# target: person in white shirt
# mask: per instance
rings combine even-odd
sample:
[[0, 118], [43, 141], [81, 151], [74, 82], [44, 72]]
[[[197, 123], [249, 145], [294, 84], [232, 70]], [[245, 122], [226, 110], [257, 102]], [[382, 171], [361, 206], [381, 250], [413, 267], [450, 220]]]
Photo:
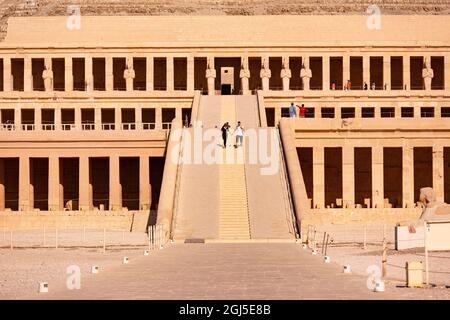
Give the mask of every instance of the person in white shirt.
[[240, 121], [238, 121], [236, 129], [235, 128], [234, 133], [236, 136], [236, 143], [235, 147], [242, 146], [243, 140], [244, 130], [242, 126]]

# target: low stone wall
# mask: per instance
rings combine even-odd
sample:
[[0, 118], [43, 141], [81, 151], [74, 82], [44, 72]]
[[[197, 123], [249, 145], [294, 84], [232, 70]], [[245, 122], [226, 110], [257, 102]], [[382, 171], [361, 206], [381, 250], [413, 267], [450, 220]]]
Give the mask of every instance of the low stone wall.
[[32, 211], [28, 212], [6, 211], [0, 212], [0, 228], [6, 230], [34, 230], [43, 228], [71, 229], [80, 229], [84, 228], [93, 229], [124, 230], [128, 231], [145, 232], [149, 218], [150, 213], [147, 209], [146, 211], [50, 211]]
[[347, 209], [337, 208], [335, 209], [314, 209], [303, 215], [301, 223], [302, 234], [306, 233], [309, 225], [314, 226], [318, 226], [328, 224], [333, 224], [337, 225], [342, 224], [360, 224], [373, 225], [378, 224], [394, 225], [399, 222], [404, 221], [414, 220], [419, 218], [422, 212], [422, 208], [375, 208]]

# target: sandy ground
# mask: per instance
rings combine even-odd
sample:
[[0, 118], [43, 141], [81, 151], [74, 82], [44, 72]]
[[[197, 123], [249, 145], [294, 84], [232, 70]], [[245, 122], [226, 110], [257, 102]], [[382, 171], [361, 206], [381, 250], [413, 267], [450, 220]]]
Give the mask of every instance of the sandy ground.
[[[39, 282], [48, 282], [50, 290], [61, 290], [66, 288], [66, 282], [68, 277], [67, 268], [73, 265], [79, 266], [81, 271], [81, 284], [92, 276], [90, 268], [94, 265], [98, 266], [101, 272], [121, 265], [123, 256], [131, 258], [142, 255], [144, 250], [148, 249], [148, 239], [146, 233], [134, 233], [110, 230], [105, 232], [97, 230], [54, 230], [14, 231], [12, 235], [13, 250], [11, 250], [11, 232], [3, 229], [0, 233], [0, 299], [25, 299], [39, 290]], [[103, 239], [106, 239], [106, 252], [103, 254]], [[58, 235], [58, 240], [56, 243], [56, 235]]]
[[[10, 235], [7, 231], [2, 237], [0, 233], [0, 299], [27, 299], [37, 292], [40, 281], [48, 282], [51, 291], [66, 290], [67, 272], [67, 266], [76, 265], [81, 269], [81, 285], [96, 275], [90, 274], [91, 266], [95, 265], [99, 266], [101, 272], [110, 272], [121, 265], [123, 257], [127, 256], [131, 259], [142, 256], [144, 250], [148, 248], [148, 242], [145, 234], [114, 232], [107, 233], [107, 251], [103, 254], [103, 232], [95, 231], [87, 231], [83, 239], [83, 233], [79, 231], [59, 231], [58, 238], [59, 248], [55, 248], [55, 231], [46, 234], [45, 238], [46, 242], [44, 247], [42, 231], [17, 233], [13, 235], [14, 250], [10, 250]], [[386, 290], [393, 292], [401, 299], [450, 299], [450, 252], [430, 252], [430, 288], [405, 288], [406, 280], [406, 274], [405, 265], [407, 261], [424, 261], [424, 254], [423, 249], [413, 249], [400, 252], [394, 250], [393, 243], [389, 243]], [[373, 228], [374, 233], [367, 232], [366, 237], [369, 240], [365, 250], [359, 240], [361, 232], [353, 227], [341, 227], [327, 227], [327, 231], [333, 236], [336, 242], [327, 248], [327, 255], [331, 257], [331, 261], [340, 265], [349, 264], [354, 274], [367, 275], [367, 268], [372, 265], [381, 266], [381, 245], [379, 241], [380, 228]], [[315, 259], [322, 259], [320, 243], [318, 244], [319, 254]], [[392, 239], [392, 235], [387, 227], [386, 238]], [[342, 234], [348, 234], [347, 238], [343, 238]]]
[[[386, 284], [386, 290], [393, 291], [406, 299], [450, 299], [450, 251], [429, 252], [430, 287], [424, 288], [406, 288], [406, 262], [419, 261], [425, 263], [424, 248], [419, 248], [400, 251], [395, 251], [395, 227], [391, 225], [373, 225], [369, 226], [355, 225], [328, 225], [316, 227], [316, 240], [319, 253], [322, 254], [323, 233], [327, 232], [334, 241], [326, 250], [332, 261], [341, 265], [350, 265], [353, 273], [368, 275], [367, 270], [369, 266], [378, 266], [381, 271], [382, 249], [382, 241], [384, 237], [388, 241], [387, 274], [385, 278]], [[366, 247], [364, 250], [364, 242], [366, 242]]]

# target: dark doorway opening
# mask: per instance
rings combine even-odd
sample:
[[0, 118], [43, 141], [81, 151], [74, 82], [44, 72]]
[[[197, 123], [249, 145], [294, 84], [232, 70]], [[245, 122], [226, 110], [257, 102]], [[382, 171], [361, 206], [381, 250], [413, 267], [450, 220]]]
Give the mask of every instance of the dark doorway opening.
[[221, 87], [221, 95], [231, 95], [232, 92], [231, 88], [231, 84], [222, 84]]

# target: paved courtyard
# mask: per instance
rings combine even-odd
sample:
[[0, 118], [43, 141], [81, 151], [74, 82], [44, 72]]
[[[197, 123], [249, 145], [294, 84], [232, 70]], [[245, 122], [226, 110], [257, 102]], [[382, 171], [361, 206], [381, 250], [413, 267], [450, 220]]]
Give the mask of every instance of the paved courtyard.
[[343, 274], [337, 264], [325, 264], [320, 256], [312, 256], [310, 251], [303, 250], [299, 244], [173, 244], [164, 249], [153, 252], [148, 256], [131, 256], [129, 265], [121, 265], [96, 275], [84, 275], [81, 290], [54, 289], [48, 294], [34, 295], [30, 298], [59, 299], [389, 299], [394, 297], [388, 293], [374, 293], [366, 288], [366, 278], [362, 276]]

